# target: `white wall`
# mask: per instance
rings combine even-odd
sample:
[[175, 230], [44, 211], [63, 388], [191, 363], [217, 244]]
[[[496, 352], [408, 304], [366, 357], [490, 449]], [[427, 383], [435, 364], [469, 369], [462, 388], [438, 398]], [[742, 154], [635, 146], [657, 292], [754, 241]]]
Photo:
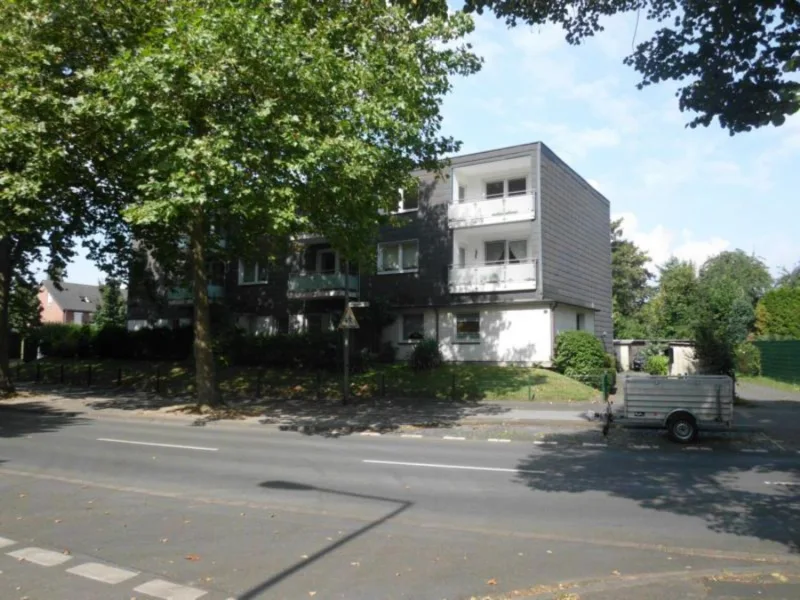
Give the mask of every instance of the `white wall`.
[[593, 334], [595, 333], [594, 320], [594, 312], [589, 310], [579, 310], [574, 308], [559, 305], [555, 309], [555, 325], [556, 335], [563, 331], [569, 331], [576, 330], [578, 312], [584, 314], [584, 326], [583, 330], [587, 331]]
[[382, 333], [382, 342], [391, 342], [397, 349], [396, 360], [408, 360], [413, 349], [413, 344], [401, 341], [402, 335], [402, 330], [403, 314], [417, 314], [422, 313], [424, 317], [424, 334], [426, 338], [436, 339], [436, 322], [435, 313], [432, 309], [422, 310], [407, 310], [398, 314], [394, 322], [385, 328]]

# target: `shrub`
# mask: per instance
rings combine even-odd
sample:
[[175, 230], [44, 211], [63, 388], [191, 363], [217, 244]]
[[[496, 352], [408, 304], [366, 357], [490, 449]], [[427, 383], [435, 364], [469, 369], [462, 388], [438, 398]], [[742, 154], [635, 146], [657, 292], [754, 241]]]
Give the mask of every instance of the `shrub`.
[[50, 323], [39, 327], [36, 336], [41, 353], [46, 357], [61, 358], [87, 358], [92, 356], [93, 330], [87, 325]]
[[589, 332], [583, 331], [567, 331], [559, 334], [556, 339], [555, 360], [555, 366], [558, 371], [572, 377], [577, 378], [584, 375], [596, 374], [604, 370], [607, 366], [607, 357], [601, 341]]
[[758, 376], [761, 374], [761, 354], [759, 349], [752, 343], [742, 343], [735, 348], [735, 366], [736, 372], [743, 375]]
[[662, 355], [650, 355], [645, 362], [645, 371], [652, 375], [657, 375], [664, 376], [668, 375], [669, 369], [669, 357]]
[[423, 339], [415, 345], [410, 357], [409, 363], [412, 368], [416, 370], [428, 370], [436, 368], [442, 364], [443, 358], [439, 347], [439, 343], [434, 339]]
[[377, 358], [378, 362], [383, 363], [394, 363], [396, 356], [396, 349], [394, 345], [390, 342], [384, 342], [381, 346]]

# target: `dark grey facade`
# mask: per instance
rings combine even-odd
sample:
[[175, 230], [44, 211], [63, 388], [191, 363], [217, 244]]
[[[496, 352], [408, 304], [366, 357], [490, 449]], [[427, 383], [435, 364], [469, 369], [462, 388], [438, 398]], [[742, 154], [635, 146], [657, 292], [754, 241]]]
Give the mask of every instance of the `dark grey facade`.
[[[356, 288], [349, 294], [354, 300], [381, 301], [399, 312], [417, 309], [436, 310], [438, 335], [438, 311], [474, 307], [532, 306], [549, 307], [551, 314], [558, 306], [593, 314], [594, 333], [604, 340], [610, 352], [613, 338], [611, 315], [611, 255], [608, 201], [541, 142], [454, 157], [443, 174], [417, 173], [423, 185], [418, 209], [400, 213], [401, 226], [381, 229], [379, 238], [382, 243], [418, 240], [417, 269], [413, 272], [377, 273], [374, 265], [362, 266]], [[224, 305], [234, 315], [272, 319], [272, 331], [291, 329], [298, 315], [340, 314], [345, 300], [344, 288], [333, 275], [317, 274], [318, 280], [302, 281], [302, 291], [297, 293], [297, 260], [271, 264], [267, 283], [241, 285], [238, 264], [227, 265]], [[461, 228], [448, 219], [448, 210], [459, 203], [468, 186], [460, 184], [460, 176], [479, 187], [493, 177], [494, 164], [500, 171], [512, 165], [518, 181], [523, 176], [533, 203], [532, 217], [522, 219], [510, 212], [507, 222], [477, 223]], [[503, 230], [522, 232], [525, 258], [536, 282], [513, 289], [487, 285], [467, 292], [453, 293], [454, 268], [470, 266], [454, 264], [459, 260], [478, 259], [479, 251], [489, 253], [486, 240], [506, 237]], [[328, 248], [321, 240], [308, 240], [300, 262], [301, 272], [320, 270], [319, 254]], [[324, 283], [325, 289], [317, 295], [307, 288], [316, 281]], [[140, 319], [135, 299], [131, 307], [130, 319]], [[473, 245], [461, 248], [463, 239]], [[179, 309], [183, 316], [190, 306]], [[507, 192], [513, 182], [505, 183]]]

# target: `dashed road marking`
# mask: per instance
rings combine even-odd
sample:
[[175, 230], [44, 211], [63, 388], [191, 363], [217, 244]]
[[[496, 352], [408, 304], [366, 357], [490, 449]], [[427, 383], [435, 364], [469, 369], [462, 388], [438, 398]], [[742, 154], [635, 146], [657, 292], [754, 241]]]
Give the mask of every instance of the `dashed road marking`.
[[632, 449], [639, 450], [643, 450], [658, 449], [658, 445], [652, 445], [642, 444], [640, 445], [631, 445], [630, 448]]
[[1, 548], [16, 544], [16, 542], [7, 538], [0, 537], [0, 548]]
[[381, 433], [377, 432], [365, 431], [360, 433], [361, 436], [365, 436], [376, 437], [381, 436]]
[[205, 591], [190, 587], [180, 585], [163, 580], [156, 579], [150, 581], [135, 588], [134, 591], [145, 594], [164, 600], [195, 600], [206, 594]]
[[521, 473], [526, 473], [545, 474], [546, 471], [520, 469], [512, 468], [501, 468], [473, 466], [442, 464], [405, 462], [395, 461], [389, 461], [364, 459], [362, 462], [370, 464], [375, 464], [399, 466], [447, 469], [498, 472]]
[[442, 439], [447, 440], [459, 440], [461, 441], [466, 440], [466, 437], [460, 436], [443, 436]]
[[402, 434], [401, 437], [404, 438], [409, 438], [418, 439], [423, 437], [423, 435], [421, 434]]
[[747, 448], [739, 450], [744, 453], [765, 453], [769, 452], [765, 449], [760, 449]]
[[682, 449], [685, 451], [708, 451], [708, 452], [712, 451], [712, 448], [699, 446], [689, 446]]
[[97, 581], [114, 585], [128, 580], [138, 575], [138, 572], [123, 569], [95, 562], [90, 562], [68, 569], [66, 572]]
[[508, 439], [490, 438], [489, 437], [488, 442], [503, 443], [510, 443], [511, 441], [512, 440]]
[[791, 482], [779, 481], [773, 482], [769, 481], [765, 481], [764, 484], [766, 485], [787, 486], [800, 486], [800, 482]]
[[60, 552], [51, 551], [36, 547], [27, 547], [7, 554], [12, 557], [46, 567], [59, 565], [71, 559], [71, 556]]
[[147, 446], [167, 448], [215, 452], [219, 449], [217, 448], [170, 444], [138, 441], [107, 438], [97, 438], [97, 441], [115, 443]]
[[558, 443], [559, 442], [553, 441], [548, 441], [536, 440], [532, 443], [535, 445], [557, 445]]
[[583, 441], [582, 446], [587, 447], [601, 447], [605, 448], [609, 445], [606, 443], [596, 443], [584, 442]]

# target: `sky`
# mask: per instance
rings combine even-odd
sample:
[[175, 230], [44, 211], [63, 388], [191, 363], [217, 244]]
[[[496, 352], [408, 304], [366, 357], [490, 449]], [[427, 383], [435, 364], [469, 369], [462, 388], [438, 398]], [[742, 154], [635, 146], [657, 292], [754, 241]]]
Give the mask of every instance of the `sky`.
[[[453, 89], [443, 102], [443, 133], [462, 141], [461, 154], [537, 141], [544, 142], [611, 201], [612, 218], [623, 217], [623, 234], [648, 252], [654, 268], [673, 256], [700, 264], [718, 252], [740, 248], [763, 259], [775, 274], [800, 262], [800, 114], [778, 127], [768, 127], [732, 137], [715, 122], [710, 127], [686, 128], [692, 116], [679, 110], [675, 83], [664, 83], [637, 90], [638, 74], [622, 62], [634, 43], [650, 37], [653, 25], [636, 21], [635, 13], [604, 20], [605, 31], [578, 47], [567, 44], [560, 28], [519, 26], [510, 30], [490, 13], [475, 17], [476, 27], [469, 40], [485, 62], [480, 73], [455, 80]], [[67, 281], [94, 284], [103, 276], [83, 255], [67, 268]]]

